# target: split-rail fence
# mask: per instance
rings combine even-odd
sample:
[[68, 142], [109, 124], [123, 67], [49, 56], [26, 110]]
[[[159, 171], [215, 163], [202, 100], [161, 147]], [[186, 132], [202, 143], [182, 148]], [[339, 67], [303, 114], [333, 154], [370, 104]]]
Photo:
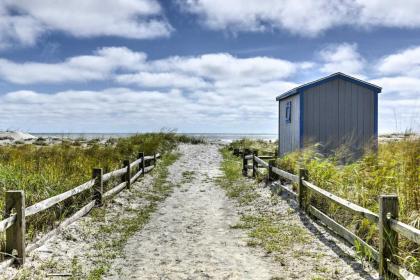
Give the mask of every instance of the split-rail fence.
[[[88, 213], [92, 208], [103, 206], [103, 202], [112, 197], [126, 188], [129, 189], [131, 185], [142, 175], [150, 171], [155, 167], [157, 159], [161, 157], [159, 153], [152, 156], [146, 156], [142, 152], [138, 154], [138, 159], [130, 163], [130, 160], [124, 160], [122, 168], [103, 174], [103, 168], [94, 168], [92, 171], [92, 179], [72, 189], [58, 195], [51, 197], [25, 208], [25, 196], [23, 190], [13, 190], [5, 192], [5, 219], [0, 221], [0, 232], [6, 232], [5, 249], [5, 260], [0, 263], [0, 270], [4, 269], [12, 264], [20, 265], [24, 264], [26, 255], [43, 244], [58, 232]], [[57, 227], [44, 235], [34, 243], [27, 245], [25, 240], [26, 226], [26, 218], [35, 215], [52, 207], [72, 197], [90, 189], [92, 196], [92, 200], [68, 218], [60, 223]], [[104, 183], [109, 181], [115, 178], [119, 178], [120, 183], [108, 191], [104, 192]], [[132, 170], [137, 172], [133, 175]]]
[[[243, 167], [242, 172], [244, 176], [248, 176], [248, 170], [252, 169], [252, 177], [262, 174], [259, 168], [263, 168], [268, 169], [267, 181], [272, 181], [282, 178], [297, 184], [297, 193], [291, 189], [281, 184], [277, 184], [277, 192], [285, 191], [290, 196], [298, 201], [299, 207], [311, 217], [313, 217], [321, 221], [334, 232], [353, 245], [361, 245], [369, 252], [373, 259], [378, 265], [380, 276], [386, 279], [393, 279], [397, 278], [411, 280], [420, 280], [420, 277], [410, 272], [401, 266], [397, 264], [396, 255], [398, 251], [398, 234], [417, 244], [420, 244], [420, 230], [398, 220], [398, 198], [395, 194], [379, 196], [379, 214], [374, 213], [369, 210], [335, 195], [319, 187], [308, 181], [308, 171], [303, 168], [299, 169], [299, 175], [293, 174], [276, 167], [275, 156], [258, 156], [258, 151], [233, 149], [233, 155], [242, 156], [243, 160]], [[335, 203], [351, 212], [367, 219], [378, 226], [379, 234], [379, 248], [377, 249], [372, 246], [311, 204], [308, 191], [314, 193], [326, 199]], [[252, 164], [247, 163], [252, 160]], [[270, 160], [267, 162], [262, 159]]]

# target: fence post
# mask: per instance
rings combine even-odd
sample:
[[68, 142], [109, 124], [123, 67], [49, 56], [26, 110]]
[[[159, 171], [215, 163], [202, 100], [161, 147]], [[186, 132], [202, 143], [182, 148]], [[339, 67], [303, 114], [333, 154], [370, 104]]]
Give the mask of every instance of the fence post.
[[126, 183], [126, 185], [127, 189], [131, 189], [130, 188], [131, 183], [130, 185], [131, 174], [130, 161], [128, 160], [124, 160], [123, 162], [123, 166], [126, 167], [126, 172], [123, 178], [125, 179], [123, 179]]
[[272, 181], [274, 180], [273, 166], [275, 166], [275, 160], [269, 160], [268, 163], [268, 173], [267, 182], [266, 180], [267, 185]]
[[144, 167], [146, 167], [150, 166], [150, 160], [144, 159]]
[[394, 257], [397, 253], [398, 245], [398, 234], [390, 228], [389, 218], [398, 219], [398, 199], [397, 195], [393, 194], [391, 195], [381, 195], [379, 198], [379, 272], [380, 276], [386, 279], [395, 279], [395, 277], [392, 273], [388, 271], [387, 266], [387, 260], [394, 262], [396, 258]]
[[246, 158], [246, 156], [250, 154], [250, 153], [249, 149], [244, 149], [243, 156], [243, 167], [242, 172], [243, 176], [247, 176], [248, 175], [248, 171], [247, 167], [248, 161]]
[[156, 153], [154, 153], [153, 165], [156, 166]]
[[302, 181], [304, 180], [308, 180], [308, 170], [304, 169], [305, 168], [300, 168], [299, 171], [299, 177], [298, 194], [298, 198], [299, 206], [300, 208], [305, 210], [305, 212], [307, 207], [306, 202], [306, 188]]
[[144, 174], [144, 153], [142, 152], [141, 151], [138, 155], [138, 159], [142, 159], [140, 163], [139, 164], [138, 171], [142, 170], [143, 176]]
[[16, 215], [16, 220], [14, 224], [6, 230], [6, 253], [12, 255], [16, 257], [19, 265], [23, 265], [25, 261], [25, 233], [26, 229], [25, 212], [25, 198], [23, 190], [14, 190], [6, 192], [5, 207], [5, 217], [9, 218], [14, 208]]
[[253, 165], [252, 176], [253, 177], [255, 178], [257, 174], [258, 163], [257, 162], [254, 158], [258, 156], [258, 150], [254, 150], [253, 152], [252, 167]]
[[103, 204], [102, 198], [103, 192], [103, 169], [101, 168], [94, 168], [92, 174], [92, 179], [96, 180], [95, 181], [95, 183], [93, 191], [93, 196], [95, 200], [95, 205], [98, 206], [102, 206]]

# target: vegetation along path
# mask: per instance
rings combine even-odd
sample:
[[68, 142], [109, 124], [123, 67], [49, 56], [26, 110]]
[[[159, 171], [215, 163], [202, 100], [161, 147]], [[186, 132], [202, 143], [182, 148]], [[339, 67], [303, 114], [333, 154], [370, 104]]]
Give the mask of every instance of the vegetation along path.
[[153, 215], [147, 225], [129, 240], [124, 250], [124, 258], [118, 259], [113, 265], [109, 279], [235, 279], [270, 279], [274, 276], [279, 274], [278, 266], [260, 253], [254, 252], [246, 245], [244, 232], [231, 228], [240, 220], [234, 205], [227, 197], [224, 192], [215, 182], [217, 177], [221, 176], [220, 163], [222, 159], [217, 146], [213, 145], [184, 145], [180, 147], [182, 156], [176, 163], [169, 168], [169, 177], [176, 186], [173, 192]]
[[[244, 196], [259, 199], [247, 199], [255, 203], [237, 203], [227, 197], [224, 190], [219, 186], [224, 175], [220, 169], [222, 158], [217, 145], [185, 145], [180, 147], [182, 156], [175, 164], [170, 167], [168, 179], [176, 186], [173, 193], [163, 202], [152, 216], [148, 224], [128, 241], [124, 249], [124, 256], [116, 260], [112, 266], [107, 279], [333, 279], [376, 279], [375, 275], [368, 273], [363, 265], [352, 257], [352, 251], [333, 237], [324, 230], [311, 228], [299, 216], [287, 200], [280, 199], [273, 202], [269, 189], [251, 188], [252, 193]], [[271, 221], [274, 212], [266, 211], [269, 207], [275, 211], [279, 219], [290, 219], [286, 224], [276, 224]], [[284, 251], [280, 255], [272, 253], [275, 249]], [[225, 188], [229, 196], [229, 188]], [[260, 241], [261, 246], [255, 246]]]
[[[165, 155], [154, 171], [137, 182], [128, 190], [124, 190], [104, 207], [99, 208], [72, 225], [31, 254], [24, 268], [17, 272], [18, 279], [77, 279], [270, 279], [377, 279], [376, 275], [368, 271], [368, 267], [355, 258], [355, 252], [318, 225], [303, 217], [290, 199], [271, 195], [270, 189], [240, 175], [240, 162], [226, 151], [220, 154], [220, 145], [180, 145], [179, 152]], [[10, 279], [17, 271], [9, 270], [2, 279]]]

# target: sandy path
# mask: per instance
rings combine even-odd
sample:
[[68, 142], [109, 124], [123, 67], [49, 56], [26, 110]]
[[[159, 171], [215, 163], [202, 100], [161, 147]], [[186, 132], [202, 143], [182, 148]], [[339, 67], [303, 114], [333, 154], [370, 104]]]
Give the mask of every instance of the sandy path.
[[[233, 203], [225, 196], [224, 192], [215, 183], [215, 178], [221, 175], [219, 168], [221, 160], [217, 145], [184, 145], [180, 147], [182, 156], [169, 170], [172, 182], [177, 185], [172, 195], [165, 200], [146, 226], [129, 240], [124, 250], [125, 257], [116, 260], [112, 266], [110, 274], [106, 279], [270, 279], [279, 274], [276, 266], [269, 257], [264, 257], [262, 253], [245, 245], [245, 232], [229, 228], [238, 222], [239, 216]], [[193, 176], [182, 176], [183, 172], [193, 171]]]

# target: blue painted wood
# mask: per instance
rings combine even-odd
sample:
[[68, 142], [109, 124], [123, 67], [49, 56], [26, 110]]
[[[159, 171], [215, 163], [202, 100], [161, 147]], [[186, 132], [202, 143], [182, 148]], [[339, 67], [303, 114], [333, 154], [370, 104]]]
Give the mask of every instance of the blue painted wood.
[[299, 115], [299, 147], [302, 148], [304, 147], [304, 122], [303, 124], [304, 116], [304, 91], [303, 91], [299, 93], [300, 106]]
[[[285, 154], [314, 143], [320, 143], [325, 147], [325, 151], [332, 151], [340, 146], [345, 145], [355, 152], [356, 157], [368, 144], [377, 139], [377, 101], [378, 93], [372, 91], [358, 84], [348, 80], [339, 78], [304, 89], [299, 89], [299, 94], [288, 97], [279, 101], [279, 151], [280, 155]], [[293, 105], [292, 112], [292, 120], [289, 124], [285, 119], [285, 109], [290, 100], [294, 105], [298, 104], [297, 108]]]

